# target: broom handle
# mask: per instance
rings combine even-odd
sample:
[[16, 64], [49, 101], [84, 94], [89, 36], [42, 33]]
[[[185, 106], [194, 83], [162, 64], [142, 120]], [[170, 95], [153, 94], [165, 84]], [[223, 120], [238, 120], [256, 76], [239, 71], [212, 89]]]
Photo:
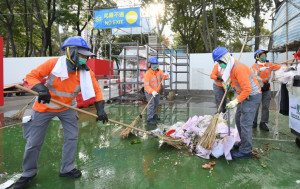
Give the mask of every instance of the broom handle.
[[147, 108], [153, 99], [154, 97], [153, 95], [150, 100], [147, 104], [146, 106], [140, 114], [141, 116]]
[[[56, 100], [51, 98], [51, 101], [58, 104], [66, 107], [77, 111], [97, 118], [99, 117], [95, 114], [81, 109], [80, 109], [69, 105]], [[128, 127], [135, 130], [146, 133], [147, 134], [151, 135], [152, 133], [148, 131], [134, 127], [131, 126], [124, 123], [119, 122], [114, 120], [108, 119], [110, 122], [127, 127]], [[25, 91], [33, 94], [38, 96], [39, 94], [36, 92], [30, 89], [24, 87], [17, 84], [14, 86]]]
[[[221, 102], [218, 108], [218, 113], [220, 113], [220, 111], [226, 97], [228, 90], [226, 89]], [[241, 57], [243, 51], [246, 43], [247, 41], [248, 35], [246, 35], [245, 38], [241, 51], [239, 56], [237, 60], [239, 61]]]
[[292, 61], [296, 59], [297, 58], [293, 58], [279, 63], [274, 63], [276, 64], [270, 67], [271, 68], [275, 66], [288, 63], [290, 61]]
[[221, 111], [221, 108], [224, 102], [226, 96], [228, 92], [228, 90], [226, 89], [221, 102], [218, 108], [218, 113], [222, 112]]
[[[295, 57], [291, 59], [284, 61], [280, 63], [274, 63], [276, 64], [270, 67], [272, 67], [277, 65], [289, 63], [287, 62], [291, 61], [295, 61], [293, 60], [298, 59], [299, 61], [300, 57], [300, 54], [298, 54], [300, 51], [298, 51], [295, 55]], [[293, 64], [294, 64], [294, 62], [290, 63]]]
[[30, 105], [36, 98], [37, 97], [33, 97], [29, 103], [26, 105]]
[[199, 72], [207, 76], [211, 76], [208, 74], [200, 71], [200, 70], [196, 70]]
[[239, 61], [241, 57], [242, 53], [247, 42], [248, 36], [247, 34], [245, 37], [245, 38], [241, 51], [239, 56], [237, 60]]

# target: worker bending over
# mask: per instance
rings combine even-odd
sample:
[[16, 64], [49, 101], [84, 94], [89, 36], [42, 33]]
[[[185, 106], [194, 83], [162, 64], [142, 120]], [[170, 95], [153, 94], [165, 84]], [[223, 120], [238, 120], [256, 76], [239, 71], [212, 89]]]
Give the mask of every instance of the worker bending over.
[[152, 100], [147, 108], [147, 114], [148, 116], [147, 123], [151, 125], [156, 125], [155, 119], [156, 120], [160, 120], [160, 119], [157, 114], [157, 110], [159, 103], [159, 101], [160, 97], [159, 92], [161, 88], [161, 84], [162, 80], [164, 80], [168, 79], [168, 73], [164, 74], [162, 70], [159, 69], [159, 65], [157, 57], [151, 57], [149, 61], [150, 65], [150, 68], [146, 71], [144, 79], [144, 89], [146, 97], [148, 101], [149, 102], [153, 96]]
[[[102, 92], [93, 72], [89, 68], [86, 64], [88, 57], [94, 55], [90, 50], [85, 40], [78, 36], [73, 36], [65, 40], [60, 50], [65, 51], [66, 55], [58, 58], [51, 58], [26, 75], [26, 80], [34, 91], [38, 92], [39, 94], [33, 106], [33, 110], [32, 119], [27, 126], [23, 128], [24, 136], [27, 141], [22, 165], [23, 169], [22, 175], [15, 184], [13, 188], [23, 188], [27, 187], [32, 179], [36, 176], [38, 169], [38, 161], [42, 145], [44, 141], [48, 125], [52, 118], [56, 116], [59, 118], [62, 124], [64, 135], [64, 140], [61, 165], [59, 176], [66, 177], [77, 178], [81, 176], [81, 171], [75, 168], [75, 158], [79, 131], [78, 124], [78, 116], [76, 111], [65, 107], [50, 101], [51, 98], [69, 105], [76, 107], [76, 97], [81, 90], [83, 101], [93, 97], [96, 99], [95, 106], [97, 110], [98, 120], [105, 122], [109, 120], [104, 110], [104, 102]], [[45, 85], [40, 82], [42, 77], [48, 77]]]
[[[252, 146], [252, 125], [255, 115], [257, 108], [261, 101], [261, 90], [258, 82], [249, 68], [245, 65], [241, 63], [235, 61], [226, 48], [222, 47], [218, 47], [212, 52], [213, 60], [223, 67], [226, 67], [223, 74], [222, 79], [226, 82], [231, 78], [231, 84], [235, 89], [238, 95], [235, 99], [229, 102], [226, 106], [226, 108], [233, 108], [237, 106], [237, 110], [236, 112], [235, 119], [238, 130], [241, 140], [240, 145], [237, 151], [232, 152], [231, 154], [234, 159], [248, 158], [251, 156]], [[230, 86], [226, 86], [227, 90], [228, 90]]]
[[[271, 98], [271, 90], [269, 81], [271, 77], [271, 72], [275, 70], [279, 70], [281, 67], [280, 65], [276, 65], [272, 63], [267, 60], [267, 55], [268, 51], [260, 49], [258, 49], [254, 54], [255, 63], [252, 66], [253, 73], [254, 73], [260, 84], [262, 93], [262, 102], [261, 100], [262, 106], [261, 121], [259, 126], [261, 130], [269, 131], [268, 125], [267, 124], [269, 120], [269, 109]], [[253, 128], [257, 128], [257, 123], [259, 107], [258, 107], [255, 118], [253, 124]]]

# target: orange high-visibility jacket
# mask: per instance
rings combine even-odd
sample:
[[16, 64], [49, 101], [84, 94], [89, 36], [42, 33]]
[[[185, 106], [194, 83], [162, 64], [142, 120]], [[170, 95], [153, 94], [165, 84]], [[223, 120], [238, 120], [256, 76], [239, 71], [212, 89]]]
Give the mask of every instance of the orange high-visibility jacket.
[[[277, 65], [271, 62], [267, 62], [263, 65], [260, 65], [256, 63], [255, 62], [252, 66], [252, 69], [256, 71], [257, 73], [257, 77], [258, 75], [261, 79], [263, 83], [268, 83], [271, 77], [271, 72], [274, 70], [279, 70], [281, 67], [281, 65]], [[261, 68], [263, 67], [270, 67], [265, 71], [260, 71], [260, 67]]]
[[219, 64], [215, 64], [211, 73], [210, 78], [214, 80], [215, 80], [215, 84], [218, 86], [223, 87], [222, 85], [222, 81], [218, 80], [217, 77], [218, 75], [222, 77], [223, 75], [224, 69], [219, 66]]
[[148, 94], [152, 94], [153, 91], [159, 92], [160, 88], [161, 90], [161, 85], [162, 79], [164, 80], [168, 79], [168, 76], [163, 76], [163, 71], [158, 68], [156, 71], [155, 69], [155, 71], [150, 68], [146, 71], [144, 78], [144, 89]]
[[232, 68], [231, 71], [230, 76], [232, 84], [235, 88], [236, 92], [240, 95], [237, 96], [238, 101], [241, 102], [246, 99], [249, 95], [255, 95], [262, 92], [261, 91], [261, 90], [258, 82], [256, 78], [249, 68], [245, 65], [241, 63], [235, 63]]
[[[80, 91], [80, 72], [78, 71], [76, 76], [76, 72], [68, 72], [69, 78], [61, 81], [60, 77], [57, 77], [52, 74], [51, 73], [58, 59], [59, 58], [52, 58], [47, 61], [31, 71], [30, 73], [26, 75], [26, 80], [31, 87], [41, 82], [41, 78], [48, 76], [47, 80], [46, 85], [51, 95], [51, 98], [64, 103], [72, 106], [76, 106], [76, 97]], [[33, 106], [33, 110], [40, 112], [47, 112], [45, 111], [54, 112], [60, 112], [68, 109], [58, 104], [51, 102], [48, 104], [38, 103], [37, 100]], [[103, 95], [100, 87], [95, 77], [94, 73], [90, 70], [91, 77], [95, 94], [96, 102], [103, 100]]]

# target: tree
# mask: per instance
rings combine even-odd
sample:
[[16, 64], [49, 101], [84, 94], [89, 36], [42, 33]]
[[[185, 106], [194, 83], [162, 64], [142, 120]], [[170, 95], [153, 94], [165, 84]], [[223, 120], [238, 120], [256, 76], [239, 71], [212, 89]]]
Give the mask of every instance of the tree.
[[[154, 14], [155, 21], [156, 25], [155, 29], [156, 29], [155, 33], [157, 34], [158, 38], [158, 42], [159, 44], [162, 40], [162, 34], [166, 25], [169, 21], [171, 19], [170, 14], [171, 7], [170, 0], [160, 0], [162, 1], [154, 0], [142, 0], [142, 7], [144, 7], [151, 10], [152, 12], [150, 13]], [[156, 11], [153, 11], [154, 10]]]
[[[42, 41], [43, 47], [42, 45], [41, 56], [46, 56], [47, 50], [48, 48], [49, 50], [49, 56], [52, 56], [52, 53], [51, 28], [56, 18], [56, 0], [46, 0], [46, 2], [45, 3], [41, 3], [44, 1], [36, 0], [35, 1], [35, 7], [37, 12], [37, 16], [36, 18], [40, 24], [41, 29], [43, 33]], [[47, 12], [47, 16], [44, 16], [42, 12], [44, 5]], [[44, 20], [47, 20], [45, 23]]]
[[[174, 0], [170, 1], [172, 8], [172, 29], [175, 33], [179, 32], [182, 38], [181, 42], [189, 44], [191, 52], [211, 52], [214, 47], [218, 44], [226, 44], [226, 41], [233, 41], [238, 40], [242, 34], [243, 23], [241, 23], [241, 18], [245, 18], [249, 16], [251, 12], [251, 0], [240, 1], [232, 0], [210, 0], [206, 1], [192, 0], [181, 2]], [[197, 27], [192, 27], [195, 22]], [[197, 30], [197, 33], [192, 31]]]
[[63, 24], [68, 24], [68, 26], [72, 27], [73, 30], [76, 30], [77, 34], [75, 35], [81, 36], [81, 34], [93, 17], [93, 10], [97, 7], [106, 8], [116, 5], [110, 0], [106, 1], [100, 0], [102, 1], [92, 0], [70, 0], [68, 1], [61, 1], [59, 10], [58, 15], [58, 23]]
[[[204, 0], [202, 0], [202, 26], [203, 40], [206, 45], [207, 46], [209, 47], [206, 48], [206, 52], [212, 52], [212, 46], [211, 41], [210, 30], [208, 24], [206, 9], [207, 9], [206, 1]], [[200, 27], [199, 28], [200, 30]]]
[[217, 25], [216, 14], [216, 6], [215, 8], [216, 4], [216, 0], [213, 0], [213, 11], [212, 9], [213, 13], [213, 19], [214, 33], [214, 48], [218, 47], [217, 46], [217, 28], [216, 23]]
[[27, 57], [31, 56], [33, 49], [33, 44], [32, 46], [33, 40], [32, 41], [33, 29], [33, 6], [34, 4], [32, 0], [23, 0], [24, 10], [24, 17], [25, 35], [25, 55], [23, 56]]
[[197, 23], [199, 20], [199, 14], [195, 16], [195, 13], [198, 9], [197, 4], [198, 6], [198, 1], [188, 2], [189, 1], [181, 2], [175, 1], [171, 1], [172, 5], [173, 8], [171, 13], [172, 21], [171, 29], [176, 33], [178, 33], [176, 37], [173, 39], [177, 40], [180, 36], [180, 41], [177, 41], [176, 44], [181, 45], [188, 45], [190, 50], [190, 52], [196, 52], [203, 51], [198, 49], [203, 49], [201, 37], [199, 31], [203, 31], [199, 29], [198, 28], [199, 24]]
[[168, 37], [166, 37], [163, 33], [161, 37], [162, 41], [163, 43], [164, 41], [165, 46], [169, 47], [170, 45], [170, 41]]
[[[254, 7], [252, 15], [253, 19], [254, 17], [255, 29], [255, 36], [260, 36], [261, 34], [261, 21], [265, 21], [261, 19], [261, 12], [267, 12], [272, 5], [272, 0], [254, 0]], [[255, 50], [259, 49], [260, 41], [260, 37], [256, 37], [255, 40]], [[276, 4], [276, 1], [275, 2]]]
[[12, 56], [15, 57], [16, 57], [17, 53], [16, 52], [15, 44], [13, 36], [13, 26], [15, 17], [14, 14], [14, 9], [18, 2], [17, 0], [5, 0], [5, 2], [3, 1], [0, 2], [0, 7], [5, 7], [4, 11], [2, 11], [0, 10], [1, 17], [0, 15], [0, 21], [6, 26], [8, 35], [8, 38], [6, 46], [6, 52], [5, 56], [7, 57], [9, 54], [9, 42], [12, 50]]

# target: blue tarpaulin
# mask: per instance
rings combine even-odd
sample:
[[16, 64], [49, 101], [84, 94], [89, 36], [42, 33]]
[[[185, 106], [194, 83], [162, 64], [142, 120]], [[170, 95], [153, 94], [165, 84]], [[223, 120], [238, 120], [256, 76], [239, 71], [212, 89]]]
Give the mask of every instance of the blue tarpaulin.
[[[300, 4], [300, 0], [289, 0], [288, 5], [288, 11], [286, 11], [286, 2], [284, 3], [275, 15], [274, 20], [275, 18], [273, 25], [273, 31], [275, 31], [273, 34], [273, 48], [279, 47], [292, 42], [300, 39], [300, 8], [299, 10]], [[288, 28], [288, 40], [286, 37], [286, 31]], [[288, 24], [284, 24], [287, 22], [288, 20]], [[293, 4], [289, 3], [292, 2]], [[295, 4], [296, 6], [292, 5]]]

